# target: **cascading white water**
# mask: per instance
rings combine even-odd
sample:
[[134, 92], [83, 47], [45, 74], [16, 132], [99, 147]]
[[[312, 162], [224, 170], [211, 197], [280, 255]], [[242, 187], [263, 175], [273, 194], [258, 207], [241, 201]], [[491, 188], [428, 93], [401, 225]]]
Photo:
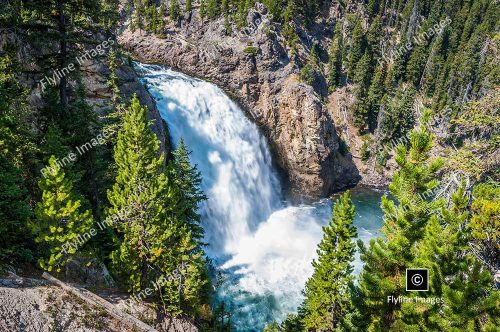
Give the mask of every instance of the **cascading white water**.
[[[155, 100], [162, 116], [167, 122], [174, 144], [183, 138], [192, 152], [191, 161], [197, 165], [203, 177], [202, 188], [209, 199], [200, 207], [208, 245], [207, 251], [222, 275], [217, 292], [217, 299], [226, 303], [233, 315], [232, 321], [236, 331], [261, 331], [266, 322], [284, 319], [287, 313], [294, 312], [302, 300], [301, 291], [307, 279], [312, 273], [311, 261], [316, 256], [315, 249], [322, 236], [322, 226], [328, 222], [330, 215], [330, 202], [326, 200], [307, 206], [287, 206], [282, 199], [280, 185], [272, 165], [270, 153], [266, 142], [256, 126], [247, 119], [239, 107], [214, 85], [159, 66], [136, 64], [137, 69]], [[379, 223], [358, 229], [363, 240], [373, 237]]]
[[241, 239], [250, 234], [260, 222], [265, 221], [268, 217], [280, 204], [280, 185], [273, 171], [271, 157], [264, 138], [259, 133], [257, 127], [244, 117], [240, 109], [219, 89], [213, 85], [158, 66], [137, 65], [141, 72], [146, 74], [145, 78], [162, 116], [167, 122], [174, 144], [182, 138], [192, 151], [191, 160], [196, 164], [203, 176], [203, 189], [209, 198], [202, 207], [207, 240], [218, 251], [222, 249], [225, 253], [232, 254], [237, 252]]

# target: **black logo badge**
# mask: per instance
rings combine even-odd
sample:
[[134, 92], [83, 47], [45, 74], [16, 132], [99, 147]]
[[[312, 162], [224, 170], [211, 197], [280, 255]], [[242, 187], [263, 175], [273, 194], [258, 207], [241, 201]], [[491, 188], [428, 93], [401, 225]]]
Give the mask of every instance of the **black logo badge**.
[[429, 273], [428, 269], [418, 268], [413, 269], [406, 269], [406, 291], [428, 291], [429, 285], [428, 281], [429, 277]]

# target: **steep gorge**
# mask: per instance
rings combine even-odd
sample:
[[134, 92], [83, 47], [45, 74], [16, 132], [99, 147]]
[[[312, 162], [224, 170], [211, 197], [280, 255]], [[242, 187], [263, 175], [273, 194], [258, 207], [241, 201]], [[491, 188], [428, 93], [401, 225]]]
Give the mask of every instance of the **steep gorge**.
[[[186, 10], [187, 1], [178, 1], [180, 14], [174, 19], [171, 11], [156, 7], [164, 25], [160, 31], [151, 32], [148, 16], [140, 18], [135, 8], [140, 3], [149, 10], [148, 2], [122, 1], [119, 41], [134, 57], [143, 62], [164, 64], [172, 68], [215, 83], [235, 98], [263, 131], [269, 141], [278, 165], [285, 171], [293, 192], [312, 197], [324, 196], [357, 183], [379, 186], [387, 185], [395, 168], [394, 149], [398, 142], [407, 141], [406, 134], [419, 122], [424, 108], [432, 108], [435, 117], [433, 130], [440, 139], [434, 154], [448, 155], [453, 146], [462, 146], [453, 123], [471, 101], [498, 97], [498, 41], [494, 17], [499, 8], [493, 2], [471, 3], [419, 1], [312, 1], [310, 5], [295, 1], [250, 2], [242, 22], [233, 1], [229, 5], [215, 1], [193, 3], [190, 10]], [[206, 13], [209, 5], [222, 6], [214, 14]], [[139, 17], [144, 28], [132, 26]], [[291, 18], [286, 16], [289, 9], [296, 13]], [[491, 159], [498, 160], [497, 150]], [[481, 27], [476, 31], [471, 30], [474, 25]]]
[[180, 25], [169, 24], [165, 38], [159, 38], [152, 34], [137, 31], [131, 32], [126, 21], [117, 36], [120, 44], [142, 62], [163, 64], [191, 75], [212, 81], [235, 97], [249, 115], [260, 127], [269, 141], [279, 167], [284, 170], [294, 192], [302, 195], [316, 197], [326, 195], [357, 183], [360, 177], [350, 154], [341, 152], [339, 135], [321, 95], [311, 86], [301, 82], [298, 78], [298, 57], [289, 55], [278, 32], [275, 38], [270, 37], [268, 16], [264, 7], [258, 5], [247, 15], [251, 28], [245, 33], [238, 33], [228, 36], [223, 31], [222, 18], [210, 23], [199, 21], [196, 7], [193, 13], [185, 16]]

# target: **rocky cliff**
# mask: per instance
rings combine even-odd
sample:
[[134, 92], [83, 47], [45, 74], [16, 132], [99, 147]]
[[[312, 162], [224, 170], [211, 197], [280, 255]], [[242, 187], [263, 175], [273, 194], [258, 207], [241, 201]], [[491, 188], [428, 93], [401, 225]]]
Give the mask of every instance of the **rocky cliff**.
[[[30, 94], [28, 99], [31, 107], [35, 111], [43, 106], [40, 81], [42, 77], [36, 64], [32, 64], [32, 59], [42, 54], [48, 50], [35, 48], [31, 44], [26, 43], [14, 33], [9, 30], [2, 30], [0, 33], [0, 52], [6, 44], [16, 45], [18, 49], [18, 60], [24, 65], [23, 69], [24, 73], [19, 76], [19, 81], [29, 88]], [[88, 103], [94, 106], [94, 110], [101, 115], [106, 108], [110, 108], [112, 104], [111, 102], [112, 92], [108, 82], [110, 74], [110, 70], [105, 54], [100, 56], [89, 58], [82, 62], [81, 68], [82, 79], [85, 85]], [[150, 119], [153, 121], [152, 129], [160, 140], [161, 147], [163, 151], [168, 151], [169, 145], [167, 126], [162, 119], [151, 96], [140, 82], [136, 74], [131, 67], [126, 64], [119, 62], [117, 66], [117, 70], [116, 74], [120, 83], [119, 86], [120, 92], [124, 100], [128, 100], [136, 93], [141, 103], [148, 107]], [[105, 40], [105, 37], [101, 35], [95, 35], [96, 40]], [[75, 82], [70, 80], [70, 86], [74, 87]]]
[[[298, 54], [293, 54], [287, 50], [278, 25], [271, 23], [264, 7], [257, 4], [247, 16], [248, 28], [227, 34], [223, 26], [223, 18], [209, 23], [200, 21], [197, 8], [180, 20], [180, 24], [168, 23], [165, 38], [159, 38], [143, 31], [130, 31], [128, 18], [124, 16], [118, 37], [119, 43], [132, 53], [133, 57], [142, 62], [163, 64], [183, 72], [215, 83], [236, 99], [264, 132], [273, 150], [276, 161], [287, 176], [293, 192], [312, 197], [324, 196], [357, 183], [360, 177], [350, 154], [340, 148], [340, 140], [333, 121], [324, 101], [325, 87], [321, 82], [312, 86], [299, 81], [297, 76], [301, 55], [306, 53], [307, 43], [300, 44]], [[324, 26], [332, 27], [327, 19]], [[304, 35], [305, 40], [315, 37]]]
[[[152, 124], [151, 128], [158, 137], [162, 151], [168, 152], [170, 146], [168, 134], [168, 129], [165, 122], [161, 117], [153, 99], [139, 80], [136, 74], [132, 68], [126, 64], [120, 63], [117, 68], [117, 75], [119, 82], [120, 92], [124, 100], [130, 100], [134, 93], [138, 97], [142, 105], [147, 106]], [[107, 63], [101, 59], [96, 59], [85, 63], [82, 67], [83, 78], [87, 91], [87, 101], [93, 105], [97, 111], [110, 107], [111, 103], [112, 93], [108, 83], [107, 83], [110, 73], [110, 69]]]

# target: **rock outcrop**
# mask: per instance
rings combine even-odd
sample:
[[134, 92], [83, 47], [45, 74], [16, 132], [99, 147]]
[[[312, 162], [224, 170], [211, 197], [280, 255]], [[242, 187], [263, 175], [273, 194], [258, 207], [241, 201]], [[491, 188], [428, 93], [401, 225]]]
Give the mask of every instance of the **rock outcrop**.
[[[153, 99], [142, 84], [140, 83], [137, 75], [131, 67], [125, 64], [119, 64], [116, 71], [116, 74], [120, 83], [120, 91], [122, 98], [126, 101], [130, 100], [135, 93], [142, 105], [147, 106], [152, 124], [151, 128], [158, 138], [160, 142], [160, 149], [168, 153], [170, 146], [167, 127], [159, 112]], [[110, 70], [108, 65], [103, 59], [97, 58], [83, 63], [82, 70], [83, 78], [87, 91], [87, 101], [92, 104], [97, 112], [104, 109], [111, 107], [112, 92], [107, 82], [110, 74]]]
[[300, 56], [289, 54], [277, 25], [271, 24], [264, 9], [257, 4], [255, 9], [251, 10], [248, 16], [249, 27], [242, 32], [235, 32], [226, 36], [222, 19], [208, 23], [199, 21], [197, 10], [182, 19], [179, 25], [171, 23], [167, 26], [165, 38], [161, 39], [152, 34], [129, 30], [126, 17], [118, 35], [118, 40], [121, 45], [132, 53], [133, 57], [141, 62], [163, 64], [183, 72], [215, 83], [238, 101], [263, 131], [268, 139], [278, 164], [284, 171], [294, 192], [313, 197], [325, 196], [333, 192], [355, 184], [359, 179], [359, 174], [349, 154], [341, 155], [339, 148], [339, 139], [333, 122], [323, 101], [325, 92], [323, 87], [312, 86], [299, 82], [297, 75]]
[[0, 331], [48, 332], [53, 331], [106, 331], [110, 332], [119, 331], [134, 331], [123, 322], [103, 314], [102, 309], [89, 306], [74, 296], [55, 286], [48, 285], [44, 280], [23, 278], [23, 280], [0, 279]]
[[[118, 63], [116, 74], [120, 83], [120, 92], [124, 100], [129, 100], [135, 93], [143, 106], [146, 105], [149, 110], [149, 118], [153, 120], [152, 129], [159, 139], [162, 151], [168, 151], [170, 145], [169, 142], [167, 126], [161, 117], [152, 98], [144, 87], [140, 82], [136, 74], [132, 68], [126, 64]], [[18, 49], [18, 59], [23, 65], [23, 70], [26, 72], [19, 76], [19, 80], [30, 89], [30, 94], [28, 100], [32, 109], [37, 110], [43, 106], [43, 102], [41, 96], [41, 87], [39, 83], [42, 78], [36, 65], [32, 63], [31, 59], [47, 51], [46, 49], [35, 49], [30, 45], [24, 42], [14, 33], [8, 30], [0, 31], [0, 52], [6, 44], [16, 45]], [[102, 114], [104, 109], [111, 107], [111, 101], [112, 93], [108, 83], [110, 72], [105, 55], [101, 55], [83, 61], [81, 68], [82, 77], [87, 93], [87, 102], [94, 106], [95, 111]], [[95, 40], [106, 40], [105, 36], [100, 35], [96, 35]], [[75, 82], [70, 80], [69, 87], [74, 86]], [[50, 45], [45, 45], [45, 47], [50, 47]]]
[[[14, 331], [37, 332], [61, 331], [130, 332], [138, 330], [128, 322], [110, 315], [103, 307], [91, 305], [75, 295], [49, 283], [43, 279], [12, 276], [4, 278], [0, 277], [0, 332]], [[108, 301], [118, 309], [131, 315], [151, 325], [159, 332], [199, 332], [198, 328], [188, 319], [182, 318], [175, 318], [168, 316], [159, 317], [154, 309], [150, 304], [143, 302], [137, 302], [129, 298], [127, 294], [120, 293], [115, 289], [102, 289], [97, 292], [98, 296]]]

